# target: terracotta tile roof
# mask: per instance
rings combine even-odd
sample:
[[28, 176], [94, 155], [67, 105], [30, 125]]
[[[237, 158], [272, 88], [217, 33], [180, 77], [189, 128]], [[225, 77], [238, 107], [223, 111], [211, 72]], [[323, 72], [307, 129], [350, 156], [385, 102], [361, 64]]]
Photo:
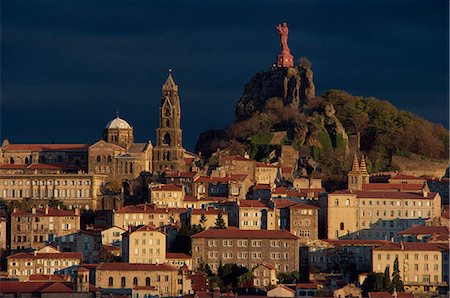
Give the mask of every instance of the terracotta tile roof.
[[286, 188], [286, 187], [281, 186], [274, 189], [272, 189], [272, 195], [285, 195], [291, 197], [303, 197], [307, 195], [304, 193], [300, 193], [299, 191]]
[[241, 208], [269, 208], [268, 204], [265, 203], [260, 201], [261, 200], [239, 200], [238, 202], [238, 206]]
[[292, 289], [283, 284], [279, 284], [273, 289], [271, 290], [274, 290], [276, 288], [282, 288], [294, 294], [295, 294], [295, 290]]
[[184, 253], [166, 253], [166, 259], [192, 259], [192, 256], [188, 254]]
[[252, 161], [254, 160], [250, 159], [240, 156], [225, 156], [227, 157], [223, 157], [219, 158], [219, 161], [224, 160], [224, 161], [226, 160], [243, 161]]
[[152, 191], [181, 191], [183, 190], [182, 186], [173, 184], [164, 184], [166, 185], [161, 185], [152, 187], [151, 190]]
[[275, 208], [281, 209], [285, 208], [289, 208], [291, 206], [298, 204], [298, 202], [288, 199], [273, 199], [274, 204]]
[[70, 281], [70, 277], [69, 275], [65, 275], [47, 274], [49, 275], [43, 274], [33, 274], [29, 276], [29, 280], [32, 281], [59, 281], [63, 282], [66, 281]]
[[227, 197], [217, 197], [211, 196], [209, 197], [197, 198], [193, 196], [185, 196], [185, 199], [182, 201], [191, 202], [205, 202], [203, 203], [212, 202], [221, 202], [229, 200], [231, 200]]
[[145, 232], [143, 231], [159, 232], [159, 230], [154, 227], [148, 225], [144, 225], [137, 228], [137, 229], [132, 232]]
[[271, 190], [271, 188], [270, 184], [256, 184], [253, 189], [256, 190]]
[[388, 191], [357, 191], [356, 194], [357, 194], [357, 198], [365, 198], [382, 199], [386, 198], [387, 199], [434, 199], [434, 197], [438, 194], [434, 192], [429, 192], [427, 197], [424, 197], [422, 193], [410, 192], [404, 192], [396, 191], [398, 192]]
[[128, 271], [177, 271], [179, 270], [175, 267], [171, 265], [167, 264], [147, 264], [137, 263], [115, 262], [109, 262], [107, 263], [101, 263], [97, 266], [97, 270]]
[[324, 188], [299, 188], [298, 191], [303, 194], [308, 194], [312, 192], [316, 196], [320, 193], [322, 193], [326, 191]]
[[168, 172], [167, 174], [166, 172], [166, 177], [169, 178], [179, 178], [177, 177], [186, 178], [192, 178], [198, 173], [196, 172]]
[[6, 146], [6, 150], [17, 151], [87, 151], [89, 146], [88, 144], [10, 144]]
[[367, 184], [363, 184], [362, 186], [362, 190], [365, 191], [383, 191], [381, 190], [388, 191], [418, 191], [423, 189], [425, 185], [421, 184], [417, 184], [403, 183], [405, 184], [397, 183], [371, 183]]
[[263, 266], [267, 268], [273, 270], [271, 269], [276, 269], [275, 266], [274, 266], [271, 264], [266, 263], [263, 263], [259, 265], [262, 266]]
[[36, 213], [34, 214], [30, 211], [25, 211], [17, 209], [16, 212], [12, 212], [12, 216], [40, 216], [38, 217], [47, 216], [77, 216], [79, 217], [81, 215], [75, 215], [75, 212], [70, 211], [61, 209], [53, 208], [49, 207], [48, 210], [47, 214], [45, 214], [45, 208], [36, 208]]
[[72, 169], [76, 170], [81, 168], [80, 167], [67, 165], [68, 164], [47, 164], [38, 163], [34, 164], [4, 164], [0, 165], [0, 169], [20, 169], [41, 170], [45, 169], [49, 170], [68, 170]]
[[319, 209], [319, 207], [304, 203], [298, 203], [289, 207], [291, 209]]
[[317, 289], [317, 284], [313, 283], [297, 283], [296, 286], [297, 289]]
[[390, 179], [395, 180], [424, 180], [425, 182], [425, 179], [410, 175], [402, 174], [403, 173], [399, 173], [390, 177]]
[[281, 171], [284, 175], [285, 174], [293, 173], [293, 168], [291, 167], [281, 167]]
[[219, 238], [217, 239], [226, 238], [239, 238], [268, 239], [298, 239], [298, 237], [285, 230], [241, 230], [235, 227], [229, 227], [226, 229], [218, 229], [210, 228], [206, 230], [196, 234], [192, 235], [191, 238]]
[[82, 253], [80, 252], [70, 252], [48, 253], [37, 253], [35, 256], [34, 253], [29, 253], [21, 252], [8, 256], [7, 259], [78, 259], [82, 260]]
[[380, 247], [374, 248], [374, 250], [378, 250], [397, 251], [401, 250], [410, 251], [448, 251], [449, 249], [448, 244], [440, 243], [433, 243], [413, 242], [405, 242], [401, 243], [389, 243], [385, 245]]
[[412, 235], [410, 234], [419, 235], [426, 235], [439, 234], [443, 234], [448, 235], [449, 233], [448, 227], [444, 226], [425, 226], [417, 225], [404, 230], [399, 232], [398, 234], [401, 235]]

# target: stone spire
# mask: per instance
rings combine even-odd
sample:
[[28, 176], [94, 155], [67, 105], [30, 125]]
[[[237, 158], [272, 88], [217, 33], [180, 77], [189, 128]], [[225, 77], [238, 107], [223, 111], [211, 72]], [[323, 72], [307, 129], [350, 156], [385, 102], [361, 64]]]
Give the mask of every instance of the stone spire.
[[358, 158], [356, 153], [355, 152], [352, 166], [352, 170], [350, 171], [355, 172], [359, 172], [360, 170], [358, 163]]
[[367, 169], [364, 155], [361, 156], [360, 167], [360, 171], [363, 173], [367, 173]]
[[163, 91], [178, 91], [178, 84], [177, 86], [172, 76], [172, 70], [170, 67], [168, 71], [168, 76], [165, 83], [164, 84], [162, 88]]

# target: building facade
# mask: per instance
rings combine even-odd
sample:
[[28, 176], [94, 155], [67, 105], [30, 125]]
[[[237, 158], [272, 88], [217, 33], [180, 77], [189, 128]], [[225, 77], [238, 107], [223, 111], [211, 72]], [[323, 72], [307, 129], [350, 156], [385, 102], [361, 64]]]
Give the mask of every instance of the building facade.
[[134, 263], [139, 263], [158, 264], [166, 262], [166, 235], [155, 228], [150, 226], [140, 226], [138, 227], [130, 227], [129, 231], [125, 232], [122, 236], [122, 258], [123, 262]]

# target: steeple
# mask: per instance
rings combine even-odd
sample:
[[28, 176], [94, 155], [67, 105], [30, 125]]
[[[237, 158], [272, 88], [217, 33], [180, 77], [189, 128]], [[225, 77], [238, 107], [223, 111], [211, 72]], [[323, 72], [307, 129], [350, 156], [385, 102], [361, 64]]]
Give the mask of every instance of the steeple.
[[174, 91], [178, 92], [178, 86], [175, 82], [172, 76], [172, 70], [170, 67], [168, 71], [168, 76], [165, 83], [164, 84], [162, 88], [163, 91]]
[[360, 171], [363, 173], [367, 173], [367, 169], [364, 155], [361, 156], [360, 167]]
[[350, 171], [355, 172], [359, 172], [360, 170], [360, 168], [358, 164], [358, 158], [356, 153], [355, 152], [352, 166], [352, 170]]

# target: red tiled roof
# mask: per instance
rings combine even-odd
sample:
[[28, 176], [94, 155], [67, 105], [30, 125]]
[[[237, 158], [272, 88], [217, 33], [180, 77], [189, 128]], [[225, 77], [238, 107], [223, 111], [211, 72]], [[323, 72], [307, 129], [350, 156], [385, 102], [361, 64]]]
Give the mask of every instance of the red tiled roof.
[[292, 173], [293, 172], [293, 168], [291, 167], [281, 167], [281, 172], [284, 174], [288, 173]]
[[137, 229], [132, 232], [136, 232], [149, 231], [156, 232], [154, 231], [159, 232], [160, 232], [159, 230], [154, 227], [148, 225], [144, 225], [137, 228]]
[[238, 201], [239, 208], [268, 208], [269, 206], [265, 203], [258, 200], [242, 200]]
[[425, 185], [421, 184], [412, 184], [408, 183], [404, 184], [398, 183], [371, 183], [367, 184], [363, 184], [362, 186], [362, 190], [365, 191], [399, 191], [397, 190], [404, 191], [414, 191], [414, 190], [418, 191], [423, 189]]
[[294, 294], [295, 294], [295, 290], [292, 289], [283, 284], [279, 284], [273, 289], [278, 288], [282, 288]]
[[60, 150], [69, 151], [81, 151], [88, 150], [89, 144], [10, 144], [6, 146], [6, 150], [8, 150], [15, 151], [13, 150], [22, 151], [62, 151]]
[[151, 190], [154, 191], [181, 191], [183, 190], [182, 186], [173, 184], [164, 184], [166, 185], [161, 185], [152, 187]]
[[282, 186], [274, 189], [272, 189], [272, 194], [275, 195], [286, 195], [290, 197], [303, 197], [307, 195], [305, 193], [301, 193], [296, 190], [292, 190]]
[[273, 200], [275, 207], [276, 208], [280, 209], [285, 208], [289, 208], [291, 206], [298, 204], [298, 202], [288, 199], [275, 199]]
[[192, 235], [191, 238], [219, 238], [217, 239], [226, 238], [242, 238], [265, 239], [298, 239], [298, 237], [285, 230], [241, 230], [235, 227], [229, 227], [226, 229], [218, 229], [210, 228], [206, 230], [196, 234]]
[[168, 172], [170, 173], [166, 173], [166, 177], [171, 178], [175, 178], [179, 177], [186, 178], [190, 178], [194, 177], [197, 173], [198, 172]]
[[291, 206], [288, 208], [295, 209], [319, 209], [319, 207], [304, 203], [298, 203], [296, 204]]
[[0, 169], [22, 169], [39, 170], [46, 169], [53, 170], [74, 169], [78, 169], [81, 167], [71, 166], [70, 166], [66, 164], [49, 164], [37, 163], [35, 164], [4, 164], [0, 165]]
[[248, 175], [246, 174], [232, 174], [224, 177], [204, 176], [197, 177], [194, 181], [194, 182], [205, 183], [228, 183], [232, 181], [242, 181], [246, 179]]
[[401, 235], [408, 235], [412, 234], [417, 235], [425, 235], [440, 234], [444, 234], [448, 235], [449, 233], [448, 227], [444, 226], [425, 226], [417, 225], [404, 230], [399, 232], [398, 234]]
[[40, 291], [42, 293], [68, 293], [72, 291], [73, 291], [73, 285], [69, 286], [69, 284], [62, 283], [60, 282], [55, 282], [57, 283], [52, 283], [52, 284], [45, 288]]
[[110, 262], [106, 263], [101, 263], [97, 266], [97, 270], [101, 270], [124, 271], [177, 271], [179, 270], [175, 267], [171, 265], [167, 264], [148, 264], [136, 263], [116, 262]]
[[43, 274], [33, 274], [29, 276], [29, 280], [32, 281], [60, 281], [62, 282], [71, 280], [69, 275], [65, 275], [47, 274], [49, 275]]
[[426, 180], [415, 176], [403, 174], [402, 173], [398, 173], [390, 178], [390, 179], [397, 180], [424, 180], [424, 181]]
[[270, 184], [256, 184], [253, 189], [256, 190], [271, 190], [271, 188]]
[[413, 242], [405, 242], [401, 243], [389, 243], [385, 245], [380, 247], [374, 248], [374, 250], [380, 250], [397, 251], [401, 250], [414, 251], [448, 251], [449, 249], [448, 244], [440, 243], [433, 243]]
[[297, 283], [296, 286], [297, 289], [317, 289], [317, 284], [313, 283]]
[[[156, 290], [156, 287], [152, 286], [136, 286], [132, 288], [134, 289], [132, 290]], [[122, 297], [127, 297], [125, 296], [119, 296]], [[109, 294], [108, 297], [110, 297]]]
[[438, 194], [434, 192], [429, 192], [427, 197], [424, 197], [422, 193], [408, 192], [404, 192], [396, 191], [398, 192], [388, 191], [357, 191], [356, 194], [357, 194], [357, 198], [368, 198], [381, 199], [385, 198], [390, 199], [434, 199], [434, 197]]
[[75, 215], [75, 212], [73, 212], [66, 210], [54, 208], [49, 207], [48, 210], [47, 214], [45, 214], [45, 208], [36, 208], [36, 213], [34, 214], [30, 211], [25, 211], [17, 209], [16, 212], [12, 212], [12, 216], [40, 216], [38, 217], [45, 216], [77, 216], [79, 217], [81, 215]]
[[192, 257], [191, 255], [184, 253], [166, 253], [166, 259], [191, 259]]
[[82, 253], [80, 252], [70, 252], [48, 253], [37, 253], [35, 256], [34, 253], [29, 253], [21, 252], [8, 256], [7, 259], [60, 259], [82, 259]]

